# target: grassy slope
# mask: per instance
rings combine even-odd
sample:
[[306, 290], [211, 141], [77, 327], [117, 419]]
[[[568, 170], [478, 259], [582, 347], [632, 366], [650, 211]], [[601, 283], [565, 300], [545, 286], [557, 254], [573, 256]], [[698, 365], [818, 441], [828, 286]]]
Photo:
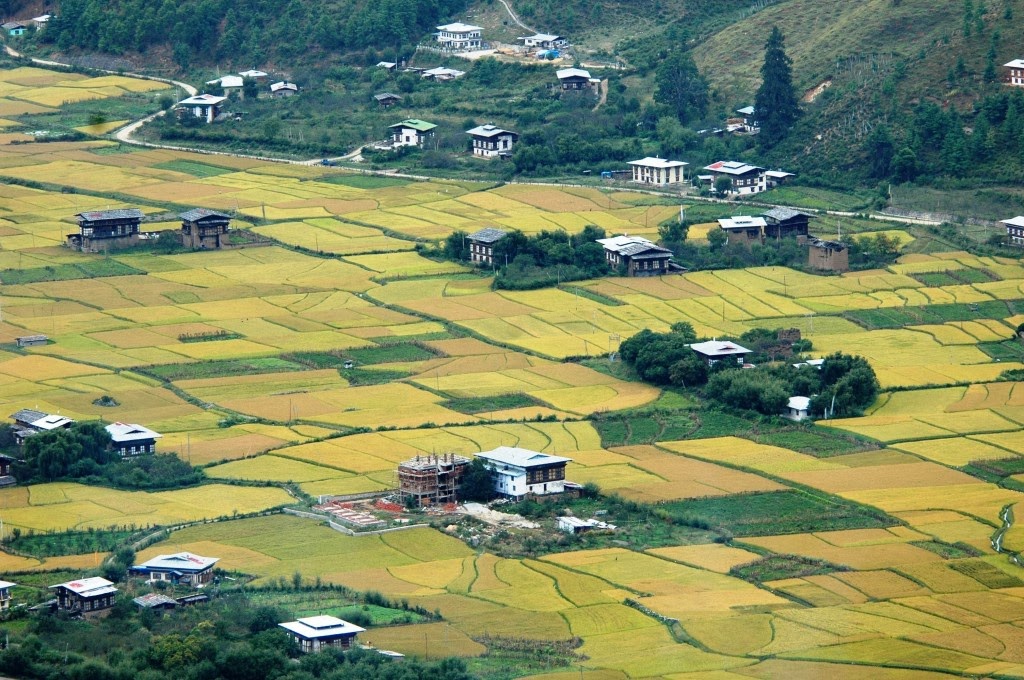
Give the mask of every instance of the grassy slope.
[[[767, 8], [723, 30], [694, 50], [695, 60], [714, 86], [740, 100], [751, 99], [760, 82], [759, 71], [763, 56], [763, 45], [772, 26], [777, 25], [787, 37], [787, 53], [793, 60], [795, 84], [801, 89], [808, 89], [837, 74], [836, 62], [852, 56], [879, 53], [891, 53], [910, 59], [922, 50], [948, 49], [940, 44], [942, 35], [958, 28], [962, 7], [958, 2], [935, 2], [931, 0], [903, 0], [896, 6], [892, 0], [860, 0], [834, 3], [817, 0], [790, 0]], [[946, 75], [943, 67], [939, 77]]]

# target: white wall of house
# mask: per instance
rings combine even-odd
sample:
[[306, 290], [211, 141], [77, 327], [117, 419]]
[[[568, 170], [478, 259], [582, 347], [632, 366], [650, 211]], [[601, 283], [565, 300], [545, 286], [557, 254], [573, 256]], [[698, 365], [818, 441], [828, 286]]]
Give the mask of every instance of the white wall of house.
[[506, 134], [489, 139], [479, 138], [473, 138], [473, 154], [477, 156], [490, 158], [498, 156], [503, 153], [511, 153], [514, 142], [514, 136]]

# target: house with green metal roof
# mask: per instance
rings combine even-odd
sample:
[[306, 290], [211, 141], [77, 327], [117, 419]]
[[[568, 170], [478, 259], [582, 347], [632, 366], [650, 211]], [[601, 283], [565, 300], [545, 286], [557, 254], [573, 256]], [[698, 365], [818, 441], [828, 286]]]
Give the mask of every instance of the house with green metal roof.
[[433, 139], [437, 125], [418, 119], [408, 119], [389, 126], [391, 143], [392, 147], [411, 146], [424, 147], [429, 140]]

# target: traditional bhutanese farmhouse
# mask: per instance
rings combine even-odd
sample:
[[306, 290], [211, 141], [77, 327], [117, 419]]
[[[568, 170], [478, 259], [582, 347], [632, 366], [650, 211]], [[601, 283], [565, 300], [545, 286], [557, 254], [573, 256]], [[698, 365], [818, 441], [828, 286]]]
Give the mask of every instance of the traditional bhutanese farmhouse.
[[[30, 409], [22, 409], [11, 415], [14, 424], [15, 438], [20, 445], [26, 438], [40, 432], [45, 432], [57, 429], [66, 429], [76, 422], [68, 417], [57, 414], [50, 414]], [[1, 471], [0, 474], [8, 474]]]
[[690, 347], [694, 352], [706, 360], [710, 367], [719, 361], [734, 359], [737, 363], [742, 365], [745, 361], [745, 357], [752, 351], [733, 342], [727, 341], [710, 340], [703, 342], [690, 344]]
[[523, 41], [525, 47], [530, 48], [539, 48], [547, 50], [561, 48], [568, 45], [568, 40], [562, 36], [551, 34], [538, 33], [531, 36], [525, 36], [517, 38], [517, 40]]
[[510, 157], [513, 145], [518, 139], [519, 135], [514, 132], [502, 129], [492, 124], [486, 124], [471, 129], [466, 132], [471, 137], [473, 155], [485, 158]]
[[140, 425], [134, 424], [126, 424], [118, 422], [106, 426], [106, 430], [111, 437], [114, 450], [123, 457], [149, 453], [155, 453], [155, 443], [162, 435]]
[[1011, 86], [1024, 87], [1024, 59], [1015, 59], [1003, 65], [1006, 70], [1006, 83]]
[[196, 208], [180, 214], [179, 216], [182, 221], [181, 234], [182, 245], [195, 249], [220, 248], [227, 244], [228, 235], [231, 218], [225, 214], [205, 208]]
[[1012, 244], [1017, 245], [1024, 244], [1024, 216], [1017, 216], [1012, 218], [999, 221], [1006, 226], [1006, 234]]
[[399, 489], [402, 502], [419, 507], [457, 502], [459, 489], [462, 478], [470, 462], [468, 458], [452, 454], [439, 455], [420, 456], [401, 462], [398, 467]]
[[84, 212], [76, 215], [80, 233], [67, 235], [67, 244], [70, 248], [84, 252], [97, 252], [112, 247], [117, 248], [135, 245], [139, 238], [139, 226], [144, 215], [139, 209], [118, 209], [111, 210]]
[[299, 87], [294, 83], [284, 81], [280, 81], [270, 85], [270, 91], [272, 96], [277, 97], [285, 97], [292, 96], [298, 93]]
[[302, 652], [307, 653], [314, 653], [326, 648], [350, 649], [357, 634], [365, 631], [365, 629], [335, 617], [326, 615], [320, 615], [278, 624], [283, 628], [296, 640]]
[[219, 115], [223, 104], [227, 101], [227, 97], [208, 94], [200, 94], [181, 100], [178, 104], [179, 110], [210, 123], [214, 122]]
[[501, 446], [491, 451], [477, 453], [477, 457], [482, 458], [494, 475], [495, 491], [504, 496], [518, 499], [530, 495], [542, 495], [562, 493], [565, 489], [565, 467], [571, 459], [537, 452], [516, 447]]
[[645, 184], [660, 185], [680, 184], [684, 182], [684, 169], [687, 163], [680, 161], [648, 157], [642, 159], [628, 162], [632, 170], [632, 181]]
[[658, 246], [642, 237], [622, 235], [609, 238], [596, 240], [604, 247], [607, 262], [614, 268], [625, 267], [626, 275], [639, 277], [664, 275], [668, 272], [672, 251]]
[[20, 36], [25, 34], [27, 30], [27, 26], [20, 22], [15, 21], [3, 23], [0, 27], [10, 36]]
[[374, 95], [374, 99], [380, 107], [386, 109], [402, 101], [402, 96], [388, 92], [384, 92], [379, 94]]
[[215, 557], [204, 557], [186, 552], [180, 552], [175, 554], [159, 555], [141, 564], [132, 566], [129, 571], [130, 575], [146, 577], [150, 581], [166, 581], [177, 584], [186, 584], [194, 586], [202, 586], [212, 580], [214, 566], [220, 559]]
[[795, 176], [795, 173], [780, 170], [767, 170], [764, 172], [766, 185], [768, 189], [774, 188], [783, 184], [790, 178]]
[[436, 125], [428, 122], [416, 119], [409, 119], [389, 126], [391, 143], [392, 147], [411, 146], [425, 147], [427, 141], [434, 137]]
[[785, 207], [775, 207], [761, 214], [765, 222], [765, 236], [770, 239], [777, 239], [789, 237], [804, 238], [808, 237], [808, 223], [810, 218], [814, 217], [812, 214], [791, 208]]
[[562, 90], [582, 90], [590, 88], [594, 84], [589, 71], [577, 68], [567, 68], [556, 71], [556, 75]]
[[782, 415], [787, 418], [798, 422], [807, 419], [809, 415], [810, 398], [803, 396], [794, 396], [789, 398], [785, 411]]
[[506, 231], [494, 228], [485, 228], [466, 236], [470, 243], [470, 255], [471, 261], [476, 263], [493, 264], [493, 253], [495, 244], [507, 235]]
[[735, 195], [759, 193], [765, 191], [767, 187], [766, 178], [762, 168], [740, 162], [728, 161], [719, 161], [703, 168], [712, 174], [713, 182], [721, 176], [728, 176], [732, 182], [731, 187], [726, 193]]
[[482, 46], [482, 27], [470, 25], [459, 22], [437, 26], [436, 38], [442, 50], [449, 51], [460, 51], [479, 50]]
[[36, 30], [41, 30], [45, 28], [53, 17], [52, 15], [48, 14], [43, 14], [34, 18], [30, 19], [35, 26]]
[[75, 614], [88, 614], [104, 610], [113, 606], [118, 589], [109, 581], [101, 577], [90, 577], [50, 586], [55, 591], [58, 609]]
[[766, 226], [766, 221], [763, 217], [740, 216], [718, 219], [719, 226], [728, 236], [727, 244], [749, 244], [762, 242], [764, 230]]
[[12, 601], [11, 589], [17, 584], [5, 581], [0, 581], [0, 611], [5, 611], [9, 609]]
[[849, 271], [849, 255], [847, 247], [842, 242], [822, 240], [811, 235], [808, 240], [809, 252], [808, 265], [815, 269], [840, 272]]

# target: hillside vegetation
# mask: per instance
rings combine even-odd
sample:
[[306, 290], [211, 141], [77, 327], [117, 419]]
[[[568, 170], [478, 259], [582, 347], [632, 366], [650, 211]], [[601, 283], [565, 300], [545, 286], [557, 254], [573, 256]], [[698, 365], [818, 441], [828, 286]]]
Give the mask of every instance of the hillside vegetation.
[[304, 0], [188, 0], [154, 3], [143, 0], [62, 0], [57, 17], [46, 30], [45, 39], [63, 50], [77, 48], [118, 54], [131, 51], [142, 52], [154, 47], [173, 45], [174, 60], [185, 69], [192, 63], [208, 63], [225, 60], [239, 64], [264, 63], [267, 58], [306, 61], [331, 52], [352, 52], [371, 47], [381, 49], [394, 48], [415, 43], [440, 20], [462, 9], [466, 3], [462, 0], [329, 0], [323, 3]]

